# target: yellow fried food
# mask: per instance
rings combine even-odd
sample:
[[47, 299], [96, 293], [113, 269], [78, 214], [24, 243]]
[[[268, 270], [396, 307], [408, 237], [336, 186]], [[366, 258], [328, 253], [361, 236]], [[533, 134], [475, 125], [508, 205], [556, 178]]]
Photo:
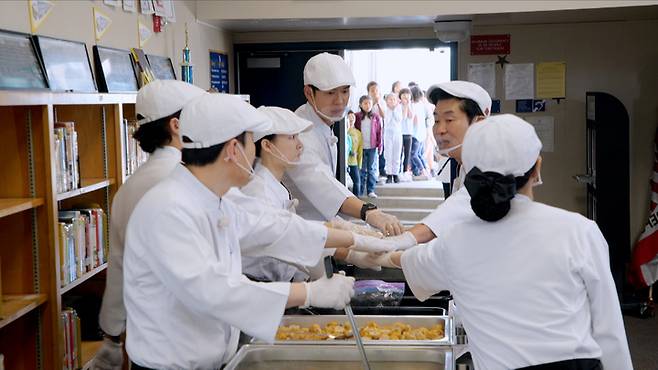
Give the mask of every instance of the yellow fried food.
[[[364, 340], [438, 340], [445, 336], [443, 324], [437, 324], [430, 327], [413, 327], [408, 324], [400, 322], [396, 322], [392, 324], [381, 325], [374, 321], [369, 321], [359, 331]], [[294, 324], [287, 326], [280, 326], [276, 335], [276, 340], [284, 341], [289, 340], [309, 340], [314, 341], [332, 339], [342, 339], [349, 338], [353, 336], [351, 325], [347, 322], [341, 323], [333, 321], [328, 323], [323, 327], [318, 324], [313, 324], [309, 327], [304, 327]]]

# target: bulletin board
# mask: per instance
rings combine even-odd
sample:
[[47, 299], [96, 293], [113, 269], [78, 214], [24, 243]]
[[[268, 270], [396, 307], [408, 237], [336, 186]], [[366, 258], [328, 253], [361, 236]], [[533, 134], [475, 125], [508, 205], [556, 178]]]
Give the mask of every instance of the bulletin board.
[[216, 88], [220, 92], [229, 93], [229, 77], [228, 54], [221, 51], [209, 49], [210, 75], [210, 84], [211, 88]]

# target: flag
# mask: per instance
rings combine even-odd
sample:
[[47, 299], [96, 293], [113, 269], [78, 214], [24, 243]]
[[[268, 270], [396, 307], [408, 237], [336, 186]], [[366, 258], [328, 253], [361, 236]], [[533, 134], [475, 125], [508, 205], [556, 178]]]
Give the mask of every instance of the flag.
[[631, 262], [631, 274], [630, 279], [633, 284], [639, 286], [652, 286], [658, 279], [658, 176], [658, 131], [654, 139], [654, 166], [653, 175], [651, 181], [651, 191], [650, 212], [645, 230], [641, 235], [633, 251]]

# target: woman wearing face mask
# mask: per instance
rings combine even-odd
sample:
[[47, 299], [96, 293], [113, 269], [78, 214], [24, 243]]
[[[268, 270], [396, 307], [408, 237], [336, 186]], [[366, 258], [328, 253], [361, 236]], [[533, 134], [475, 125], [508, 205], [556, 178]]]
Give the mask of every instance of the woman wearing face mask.
[[401, 266], [408, 284], [416, 297], [423, 301], [440, 290], [448, 289], [452, 292], [469, 339], [469, 345], [477, 370], [564, 370], [633, 369], [631, 361], [615, 285], [610, 270], [608, 246], [596, 223], [580, 215], [533, 201], [533, 186], [538, 182], [541, 168], [541, 144], [532, 125], [513, 115], [505, 114], [489, 118], [469, 128], [463, 142], [463, 163], [466, 173], [464, 185], [470, 197], [466, 215], [461, 222], [447, 227], [434, 243], [389, 255], [392, 265]]
[[[297, 117], [292, 111], [277, 107], [263, 107], [257, 109], [272, 120], [272, 128], [265, 132], [255, 132], [254, 137], [257, 161], [254, 167], [254, 175], [248, 184], [240, 188], [243, 194], [256, 198], [275, 209], [284, 209], [295, 213], [298, 200], [292, 198], [288, 190], [281, 181], [286, 171], [296, 166], [299, 161], [304, 148], [298, 134], [311, 130], [312, 122]], [[247, 252], [242, 257], [243, 273], [253, 280], [262, 281], [302, 281], [314, 273], [307, 270], [302, 271], [297, 267], [272, 257], [263, 256], [253, 257]], [[360, 267], [380, 270], [379, 266], [372, 262], [377, 258], [366, 253], [350, 250], [337, 249], [334, 254], [335, 258]], [[329, 229], [330, 234], [341, 231]]]

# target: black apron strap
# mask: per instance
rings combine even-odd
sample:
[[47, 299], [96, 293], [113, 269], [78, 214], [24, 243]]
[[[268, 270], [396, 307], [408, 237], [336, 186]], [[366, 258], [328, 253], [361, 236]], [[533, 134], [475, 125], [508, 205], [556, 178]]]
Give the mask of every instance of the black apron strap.
[[537, 365], [516, 369], [519, 370], [603, 370], [602, 364], [599, 359], [571, 359], [573, 360], [568, 360]]

